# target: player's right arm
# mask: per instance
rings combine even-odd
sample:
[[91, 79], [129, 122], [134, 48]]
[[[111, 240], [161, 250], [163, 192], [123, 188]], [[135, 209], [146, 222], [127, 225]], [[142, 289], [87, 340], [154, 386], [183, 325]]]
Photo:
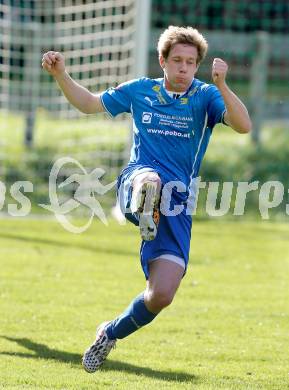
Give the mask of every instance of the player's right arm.
[[91, 114], [105, 111], [100, 98], [101, 95], [93, 94], [88, 90], [74, 81], [67, 72], [65, 68], [65, 61], [64, 57], [61, 53], [53, 51], [49, 51], [44, 54], [42, 60], [42, 66], [48, 73], [52, 75], [57, 82], [60, 88], [67, 99], [72, 105], [82, 112], [87, 114]]

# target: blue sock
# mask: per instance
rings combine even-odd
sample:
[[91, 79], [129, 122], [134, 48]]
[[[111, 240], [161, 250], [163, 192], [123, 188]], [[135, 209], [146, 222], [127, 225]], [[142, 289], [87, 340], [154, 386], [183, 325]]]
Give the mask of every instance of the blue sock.
[[146, 307], [144, 303], [144, 294], [142, 293], [134, 299], [129, 306], [121, 315], [111, 322], [106, 328], [108, 338], [113, 339], [121, 339], [126, 337], [137, 330], [141, 327], [151, 322], [155, 318], [157, 314], [150, 312]]

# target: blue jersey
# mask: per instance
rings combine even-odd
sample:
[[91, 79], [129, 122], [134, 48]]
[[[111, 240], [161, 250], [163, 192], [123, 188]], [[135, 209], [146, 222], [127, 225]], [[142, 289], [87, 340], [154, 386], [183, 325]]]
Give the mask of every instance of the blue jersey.
[[213, 128], [217, 123], [222, 122], [225, 111], [225, 105], [222, 97], [216, 86], [194, 79], [190, 87], [184, 95], [177, 99], [170, 97], [164, 87], [164, 79], [139, 78], [122, 84], [115, 88], [111, 88], [101, 94], [101, 100], [106, 111], [113, 117], [121, 113], [127, 112], [132, 114], [134, 136], [130, 159], [127, 169], [132, 170], [141, 167], [151, 168], [159, 173], [163, 183], [174, 180], [181, 181], [188, 188], [191, 180], [198, 175], [200, 165], [206, 150]]

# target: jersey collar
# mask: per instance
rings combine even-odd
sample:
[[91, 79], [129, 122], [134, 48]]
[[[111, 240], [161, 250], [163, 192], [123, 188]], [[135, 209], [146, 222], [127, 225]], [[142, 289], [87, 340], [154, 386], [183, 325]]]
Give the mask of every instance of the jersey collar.
[[[177, 101], [176, 100], [168, 94], [165, 87], [165, 82], [164, 78], [162, 79], [161, 80], [161, 88], [160, 92], [161, 92], [163, 99], [164, 97], [165, 102], [161, 103], [164, 104], [169, 104]], [[193, 79], [191, 84], [190, 86], [182, 97], [186, 97], [188, 94], [192, 89], [195, 85], [195, 79]]]

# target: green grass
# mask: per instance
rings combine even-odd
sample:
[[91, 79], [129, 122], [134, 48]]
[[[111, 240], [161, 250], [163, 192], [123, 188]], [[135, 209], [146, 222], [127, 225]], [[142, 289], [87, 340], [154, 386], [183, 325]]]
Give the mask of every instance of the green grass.
[[288, 224], [264, 222], [226, 222], [219, 220], [195, 222], [189, 268], [175, 300], [152, 324], [119, 342], [100, 372], [93, 374], [86, 374], [80, 366], [81, 354], [93, 339], [96, 324], [116, 316], [145, 285], [138, 258], [139, 239], [137, 229], [130, 225], [120, 226], [111, 222], [108, 228], [95, 220], [90, 229], [82, 235], [69, 234], [53, 221], [19, 220], [1, 220], [0, 228], [1, 248], [0, 288], [0, 389], [124, 389], [289, 389], [288, 329], [289, 325], [289, 277]]
[[[104, 115], [100, 115], [82, 116], [76, 119], [70, 118], [58, 118], [48, 114], [45, 110], [37, 109], [34, 131], [34, 146], [37, 148], [50, 148], [55, 151], [70, 152], [81, 149], [83, 152], [92, 147], [110, 146], [116, 144], [127, 142], [129, 135], [129, 127], [127, 121], [120, 121], [109, 119]], [[8, 154], [10, 158], [15, 160], [27, 151], [24, 144], [25, 114], [18, 114], [2, 111], [0, 111], [0, 121], [2, 124], [0, 132], [2, 145], [2, 149]], [[31, 153], [30, 149], [27, 154]]]

